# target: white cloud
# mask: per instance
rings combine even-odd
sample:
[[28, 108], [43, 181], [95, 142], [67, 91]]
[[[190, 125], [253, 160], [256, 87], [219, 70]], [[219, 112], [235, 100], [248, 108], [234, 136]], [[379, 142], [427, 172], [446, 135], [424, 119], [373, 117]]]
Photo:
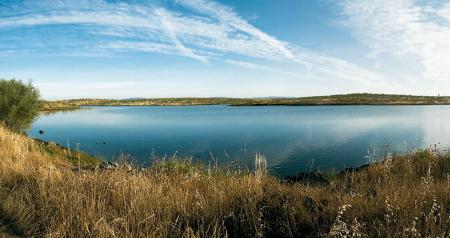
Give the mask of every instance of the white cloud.
[[[0, 27], [11, 27], [53, 25], [76, 24], [87, 27], [90, 33], [114, 35], [131, 41], [127, 48], [137, 41], [137, 50], [144, 44], [152, 43], [154, 47], [158, 44], [163, 49], [155, 51], [175, 53], [205, 62], [208, 58], [197, 53], [203, 49], [223, 54], [234, 54], [257, 58], [262, 58], [273, 60], [292, 55], [281, 42], [267, 35], [230, 12], [230, 17], [225, 18], [223, 14], [225, 7], [205, 1], [205, 5], [210, 5], [216, 7], [207, 10], [198, 8], [199, 14], [210, 14], [206, 16], [200, 15], [187, 15], [159, 7], [125, 4], [116, 4], [99, 1], [92, 1], [92, 8], [87, 10], [79, 5], [70, 4], [54, 5], [50, 2], [46, 4], [40, 3], [38, 11], [10, 17], [2, 17]], [[102, 26], [101, 30], [95, 29], [94, 33], [90, 28], [94, 26]], [[60, 1], [67, 3], [73, 3], [73, 1]], [[25, 4], [23, 8], [30, 7]], [[166, 50], [170, 47], [174, 50]]]
[[372, 49], [371, 56], [381, 58], [385, 55], [391, 55], [399, 59], [404, 62], [416, 62], [422, 69], [422, 78], [438, 81], [450, 81], [450, 67], [447, 66], [450, 61], [450, 3], [442, 4], [434, 4], [412, 0], [346, 0], [341, 3], [343, 8], [343, 14], [348, 17], [346, 24], [355, 30], [356, 35], [367, 45]]
[[447, 21], [450, 22], [450, 2], [448, 3], [447, 3], [440, 9], [436, 11], [437, 15], [443, 18]]
[[[381, 88], [388, 85], [382, 76], [347, 61], [307, 50], [289, 43], [284, 42], [255, 27], [242, 18], [231, 8], [219, 3], [208, 0], [174, 0], [178, 7], [173, 8], [151, 5], [106, 2], [101, 0], [82, 0], [78, 1], [64, 0], [55, 1], [47, 0], [36, 1], [26, 0], [6, 9], [0, 8], [0, 30], [14, 28], [44, 26], [48, 27], [64, 25], [72, 26], [77, 24], [80, 37], [79, 44], [84, 44], [83, 50], [107, 52], [153, 52], [184, 56], [206, 63], [215, 60], [221, 60], [237, 66], [253, 70], [261, 70], [278, 74], [314, 80], [319, 79], [356, 82], [368, 88]], [[51, 42], [40, 42], [34, 47], [40, 47], [44, 44], [56, 45], [60, 49], [74, 49], [67, 39], [49, 39]], [[295, 65], [295, 72], [275, 68], [273, 62]], [[60, 28], [53, 34], [60, 34], [64, 36], [66, 28]], [[26, 45], [26, 50], [30, 50], [34, 45]], [[27, 35], [26, 44], [32, 44]], [[0, 49], [4, 47], [0, 39]], [[258, 60], [258, 64], [251, 61]], [[189, 11], [180, 11], [181, 8]], [[15, 50], [7, 48], [10, 52]]]

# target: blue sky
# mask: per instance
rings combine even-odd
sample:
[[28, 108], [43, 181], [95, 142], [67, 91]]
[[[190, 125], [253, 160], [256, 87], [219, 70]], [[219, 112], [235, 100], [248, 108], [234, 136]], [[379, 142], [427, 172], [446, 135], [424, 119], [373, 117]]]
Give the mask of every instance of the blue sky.
[[137, 0], [131, 1], [79, 0], [0, 0], [0, 78], [30, 79], [40, 88], [42, 96], [47, 99], [82, 98], [177, 97], [212, 97], [216, 96], [237, 97], [302, 96], [360, 92], [442, 95], [450, 95], [450, 1], [398, 0], [244, 0]]

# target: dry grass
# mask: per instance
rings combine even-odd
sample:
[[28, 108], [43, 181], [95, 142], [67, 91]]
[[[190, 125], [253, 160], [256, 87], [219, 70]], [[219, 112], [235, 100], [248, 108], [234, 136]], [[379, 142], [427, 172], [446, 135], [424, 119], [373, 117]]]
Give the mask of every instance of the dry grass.
[[[346, 236], [367, 237], [448, 237], [450, 229], [450, 159], [448, 155], [438, 154], [428, 150], [407, 156], [388, 159], [381, 163], [372, 165], [366, 170], [341, 176], [329, 186], [321, 187], [284, 184], [263, 172], [250, 172], [222, 169], [211, 169], [185, 161], [163, 161], [144, 171], [122, 169], [102, 171], [73, 171], [70, 164], [58, 155], [46, 153], [32, 140], [0, 128], [0, 236], [75, 237], [285, 237], [319, 236], [340, 237]], [[264, 167], [263, 157], [258, 155], [259, 166]]]

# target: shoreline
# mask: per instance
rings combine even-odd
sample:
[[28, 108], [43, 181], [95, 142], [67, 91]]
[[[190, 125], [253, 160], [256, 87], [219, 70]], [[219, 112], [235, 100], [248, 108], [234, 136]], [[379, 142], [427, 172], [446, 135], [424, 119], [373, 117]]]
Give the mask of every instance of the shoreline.
[[182, 104], [176, 105], [158, 104], [140, 105], [120, 104], [116, 104], [112, 105], [108, 104], [104, 104], [83, 105], [75, 107], [69, 108], [55, 108], [39, 109], [38, 113], [46, 114], [50, 114], [60, 112], [68, 112], [80, 110], [84, 110], [89, 109], [83, 107], [181, 107], [204, 106], [216, 106], [239, 107], [326, 107], [355, 106], [365, 106], [369, 107], [374, 106], [450, 106], [450, 102], [449, 104], [396, 104], [390, 103], [392, 104], [193, 104]]
[[[99, 167], [104, 167], [110, 165], [114, 168], [120, 168], [120, 158], [114, 161], [98, 157], [93, 156], [89, 153], [84, 151], [77, 151], [57, 143], [36, 138], [26, 135], [38, 145], [42, 145], [45, 151], [51, 151], [51, 154], [65, 154], [67, 161], [71, 162], [74, 170], [92, 170]], [[359, 166], [354, 167], [350, 166], [339, 170], [335, 170], [334, 167], [326, 169], [316, 169], [311, 171], [305, 170], [298, 170], [298, 172], [291, 174], [282, 176], [272, 175], [269, 172], [268, 175], [273, 177], [284, 183], [294, 183], [318, 185], [329, 185], [330, 180], [326, 177], [338, 176], [349, 173], [362, 171], [372, 165], [374, 165], [383, 161], [383, 159], [372, 163], [365, 163]], [[132, 166], [133, 170], [149, 169], [154, 165], [143, 166], [139, 163], [134, 164], [124, 164], [128, 167]], [[197, 160], [193, 157], [188, 157], [191, 162], [201, 166], [205, 166], [208, 164], [203, 161]], [[187, 158], [181, 157], [167, 159], [176, 163], [185, 161]]]
[[57, 111], [78, 109], [83, 106], [185, 106], [208, 105], [247, 106], [343, 106], [360, 105], [364, 106], [381, 105], [386, 106], [391, 105], [395, 106], [406, 105], [410, 106], [415, 105], [450, 105], [450, 97], [446, 96], [423, 96], [401, 95], [379, 94], [347, 94], [343, 95], [319, 96], [310, 97], [288, 98], [196, 98], [160, 98], [138, 99], [75, 99], [52, 101], [43, 101], [41, 107], [40, 111]]

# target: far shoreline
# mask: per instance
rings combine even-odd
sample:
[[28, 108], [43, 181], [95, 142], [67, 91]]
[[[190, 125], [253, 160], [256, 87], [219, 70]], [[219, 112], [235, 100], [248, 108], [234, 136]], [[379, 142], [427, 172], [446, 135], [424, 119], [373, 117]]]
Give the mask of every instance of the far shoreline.
[[351, 106], [355, 105], [362, 106], [400, 106], [429, 105], [450, 105], [450, 96], [423, 96], [405, 95], [383, 94], [374, 94], [362, 93], [360, 94], [350, 94], [323, 96], [288, 98], [225, 98], [221, 97], [213, 98], [160, 98], [138, 99], [76, 99], [49, 101], [42, 101], [41, 106], [39, 111], [43, 112], [62, 111], [74, 110], [79, 109], [83, 106], [189, 106], [212, 105], [241, 106]]

